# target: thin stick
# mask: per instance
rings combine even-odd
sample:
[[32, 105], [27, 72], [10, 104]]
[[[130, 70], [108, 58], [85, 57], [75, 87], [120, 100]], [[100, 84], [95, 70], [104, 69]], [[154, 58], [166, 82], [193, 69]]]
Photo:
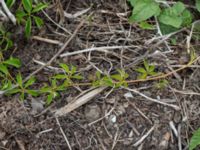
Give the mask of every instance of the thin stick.
[[83, 53], [94, 51], [102, 51], [116, 49], [129, 48], [134, 47], [136, 46], [106, 46], [102, 47], [94, 47], [90, 48], [77, 51], [69, 53], [65, 53], [60, 55], [61, 58], [64, 57], [70, 56], [78, 54]]
[[125, 89], [133, 92], [145, 98], [150, 101], [160, 104], [166, 106], [171, 107], [176, 110], [181, 110], [179, 109], [181, 108], [176, 105], [170, 104], [160, 101], [156, 99], [154, 99], [145, 95], [142, 93], [134, 89], [127, 88], [123, 88]]
[[56, 121], [58, 125], [63, 136], [68, 146], [69, 150], [73, 150], [72, 149], [66, 136], [63, 130], [57, 117], [56, 116]]
[[151, 133], [154, 129], [156, 125], [154, 125], [149, 131], [136, 142], [133, 146], [136, 147], [140, 145]]
[[35, 40], [42, 41], [48, 43], [57, 45], [61, 46], [64, 44], [60, 42], [61, 41], [49, 39], [37, 36], [32, 36], [31, 38]]

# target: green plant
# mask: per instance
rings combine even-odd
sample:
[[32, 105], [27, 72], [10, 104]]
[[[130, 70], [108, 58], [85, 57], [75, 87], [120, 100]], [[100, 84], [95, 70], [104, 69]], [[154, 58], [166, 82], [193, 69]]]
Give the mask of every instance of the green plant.
[[[160, 25], [160, 28], [163, 34], [166, 34], [175, 31], [180, 28], [183, 27], [189, 26], [191, 24], [192, 20], [192, 15], [188, 9], [187, 10], [185, 6], [182, 2], [178, 2], [176, 3], [172, 6], [167, 8], [162, 5], [156, 1], [154, 0], [129, 0], [130, 3], [133, 7], [133, 9], [131, 17], [129, 19], [130, 22], [139, 22], [141, 27], [141, 22], [145, 21], [150, 18], [154, 16], [157, 17]], [[197, 9], [198, 7], [200, 8], [199, 0], [197, 0], [196, 3]], [[165, 3], [165, 1], [162, 2]]]
[[164, 89], [166, 86], [167, 88], [168, 82], [166, 79], [162, 79], [164, 80], [161, 80], [156, 83], [155, 84], [154, 86], [158, 89]]
[[31, 30], [33, 22], [33, 20], [38, 28], [39, 28], [44, 24], [43, 20], [39, 17], [35, 15], [35, 14], [39, 12], [48, 6], [45, 2], [45, 4], [43, 3], [39, 3], [35, 5], [33, 5], [32, 0], [22, 0], [23, 9], [18, 10], [16, 13], [16, 15], [18, 23], [24, 23], [25, 21], [25, 34], [27, 38], [30, 37], [31, 33]]
[[189, 144], [189, 150], [193, 150], [194, 149], [199, 145], [200, 145], [200, 128], [194, 132]]
[[19, 74], [21, 73], [17, 74], [16, 79], [16, 81], [15, 81], [19, 86], [15, 88], [7, 89], [9, 90], [5, 93], [9, 95], [20, 93], [20, 99], [23, 100], [24, 100], [24, 99], [26, 95], [37, 96], [39, 95], [39, 92], [36, 90], [34, 90], [30, 89], [30, 86], [34, 84], [36, 80], [34, 77], [30, 78], [29, 80], [24, 83], [23, 82], [21, 74]]
[[45, 84], [40, 90], [41, 93], [46, 94], [47, 94], [47, 98], [46, 103], [48, 105], [52, 102], [54, 98], [58, 97], [60, 95], [59, 92], [62, 91], [66, 90], [66, 87], [63, 85], [59, 85], [58, 86], [57, 81], [56, 79], [52, 79], [51, 81], [50, 79], [51, 85], [49, 85]]
[[10, 58], [6, 60], [2, 60], [2, 56], [0, 59], [0, 73], [3, 73], [5, 75], [9, 75], [9, 72], [8, 67], [12, 66], [18, 68], [21, 66], [21, 63], [19, 59], [12, 57], [10, 57]]
[[7, 8], [11, 8], [14, 4], [16, 0], [6, 0], [6, 5], [9, 7]]
[[138, 79], [146, 79], [148, 75], [149, 76], [154, 76], [159, 74], [156, 72], [155, 71], [155, 66], [153, 65], [149, 65], [149, 63], [145, 60], [143, 61], [144, 67], [140, 67], [135, 70], [139, 73]]
[[0, 26], [0, 51], [5, 51], [12, 47], [13, 45], [13, 43], [11, 39], [10, 40], [11, 33], [6, 31], [4, 27], [2, 26]]
[[63, 85], [66, 87], [67, 87], [73, 84], [73, 81], [71, 80], [76, 79], [81, 80], [83, 77], [78, 73], [77, 72], [77, 68], [74, 66], [73, 65], [69, 66], [65, 64], [61, 63], [60, 66], [63, 70], [65, 72], [62, 74], [58, 74], [53, 77], [53, 78], [61, 80], [65, 80], [64, 81]]
[[93, 81], [92, 85], [95, 86], [106, 86], [118, 88], [118, 87], [125, 86], [125, 87], [129, 85], [127, 84], [126, 79], [130, 76], [123, 70], [119, 70], [118, 68], [117, 72], [118, 72], [117, 74], [109, 75], [103, 75], [99, 72], [96, 72], [96, 76], [94, 80]]

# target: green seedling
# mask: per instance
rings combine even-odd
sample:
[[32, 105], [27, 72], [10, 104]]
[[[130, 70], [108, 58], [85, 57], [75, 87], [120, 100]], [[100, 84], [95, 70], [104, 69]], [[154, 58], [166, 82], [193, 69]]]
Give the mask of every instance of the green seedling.
[[16, 79], [16, 81], [15, 81], [18, 86], [18, 87], [11, 89], [6, 92], [6, 94], [11, 95], [19, 93], [20, 95], [20, 99], [23, 100], [24, 100], [24, 99], [26, 95], [37, 96], [39, 95], [39, 92], [36, 90], [31, 89], [30, 86], [34, 84], [36, 80], [34, 77], [30, 78], [29, 80], [24, 83], [23, 82], [21, 74], [17, 74]]
[[16, 58], [10, 57], [9, 59], [0, 61], [0, 73], [3, 73], [5, 75], [9, 75], [9, 71], [8, 67], [14, 66], [12, 67], [18, 68], [22, 65], [21, 64], [20, 60]]
[[167, 87], [168, 83], [168, 81], [164, 79], [162, 80], [158, 81], [160, 82], [155, 83], [155, 87], [158, 89], [163, 89]]
[[49, 85], [45, 84], [40, 90], [41, 93], [47, 94], [47, 98], [46, 103], [48, 105], [52, 103], [53, 99], [54, 99], [59, 96], [60, 96], [59, 92], [62, 91], [66, 90], [66, 87], [62, 85], [58, 85], [57, 82], [57, 80], [56, 79], [52, 79], [51, 81], [51, 85]]
[[123, 70], [117, 70], [118, 73], [113, 75], [105, 75], [103, 76], [100, 72], [96, 72], [96, 76], [95, 79], [92, 84], [94, 86], [106, 86], [113, 87], [117, 88], [123, 86], [127, 87], [127, 84], [126, 79], [127, 79], [129, 75]]
[[111, 80], [112, 78], [115, 82], [115, 87], [117, 88], [122, 86], [127, 87], [128, 85], [126, 81], [126, 79], [130, 76], [123, 70], [119, 70], [118, 68], [117, 72], [119, 73], [112, 75], [111, 76]]
[[189, 150], [194, 150], [199, 144], [200, 146], [200, 128], [194, 132], [189, 144]]
[[41, 27], [44, 23], [42, 19], [40, 17], [36, 16], [36, 13], [40, 12], [42, 10], [48, 6], [46, 3], [39, 3], [35, 5], [33, 5], [32, 0], [22, 0], [23, 9], [17, 11], [16, 15], [18, 23], [20, 24], [21, 23], [25, 23], [25, 35], [27, 38], [30, 37], [31, 33], [31, 30], [33, 22], [34, 21], [37, 27], [40, 28], [41, 28]]
[[153, 65], [149, 65], [149, 64], [145, 59], [143, 63], [144, 65], [144, 67], [137, 68], [136, 70], [139, 74], [138, 79], [145, 79], [149, 76], [154, 76], [159, 74], [156, 72], [155, 71], [155, 66]]
[[98, 70], [95, 74], [94, 81], [93, 79], [92, 85], [96, 87], [103, 86], [105, 86], [114, 87], [114, 83], [110, 76], [106, 75], [102, 75]]
[[6, 31], [4, 28], [4, 27], [1, 26], [0, 29], [0, 51], [5, 51], [12, 47], [13, 45], [13, 43], [11, 39], [10, 40], [11, 33]]
[[80, 80], [84, 78], [78, 73], [77, 72], [77, 68], [74, 66], [73, 65], [69, 66], [65, 64], [61, 63], [60, 66], [63, 70], [65, 72], [62, 74], [57, 74], [56, 76], [52, 77], [56, 79], [62, 80], [64, 81], [63, 85], [66, 87], [67, 87], [73, 84], [73, 81], [71, 80], [75, 79]]

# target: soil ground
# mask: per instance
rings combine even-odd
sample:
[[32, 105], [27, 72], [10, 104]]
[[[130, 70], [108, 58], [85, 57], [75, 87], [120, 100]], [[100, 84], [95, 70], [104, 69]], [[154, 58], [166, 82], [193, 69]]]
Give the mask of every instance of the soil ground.
[[[64, 92], [48, 107], [38, 102], [45, 102], [46, 97], [36, 97], [38, 98], [27, 97], [23, 102], [19, 100], [18, 95], [7, 97], [3, 95], [0, 99], [0, 149], [24, 150], [65, 150], [69, 149], [69, 145], [74, 150], [101, 150], [99, 149], [132, 150], [177, 150], [181, 147], [186, 150], [193, 131], [200, 127], [200, 75], [199, 62], [195, 62], [193, 65], [166, 78], [168, 83], [165, 88], [159, 89], [155, 87], [159, 80], [142, 82], [129, 85], [129, 89], [136, 89], [141, 93], [149, 97], [147, 99], [142, 96], [123, 88], [117, 89], [107, 89], [100, 93], [87, 103], [66, 115], [59, 117], [57, 122], [51, 110], [56, 110], [66, 105], [78, 95], [91, 87], [87, 86], [83, 86], [71, 88]], [[144, 58], [156, 66], [156, 71], [166, 73], [175, 70], [188, 62], [190, 57], [187, 53], [186, 43], [186, 39], [190, 32], [190, 29], [185, 29], [172, 36], [176, 39], [176, 43], [171, 43], [170, 39], [160, 42], [160, 39], [151, 41], [154, 38], [159, 36], [156, 30], [149, 31], [149, 30], [140, 29], [137, 24], [130, 24], [127, 19], [130, 14], [130, 7], [125, 0], [87, 0], [83, 1], [79, 0], [53, 0], [49, 8], [45, 10], [49, 17], [63, 28], [59, 27], [51, 21], [44, 14], [40, 16], [45, 20], [45, 26], [39, 31], [35, 28], [32, 34], [45, 38], [59, 41], [63, 43], [70, 37], [69, 33], [73, 33], [79, 23], [85, 18], [85, 23], [78, 32], [76, 36], [67, 47], [64, 52], [72, 52], [93, 47], [126, 46], [133, 46], [128, 48], [123, 48], [111, 50], [89, 52], [61, 58], [57, 58], [51, 65], [57, 68], [59, 63], [66, 63], [75, 65], [84, 77], [91, 77], [95, 73], [97, 69], [105, 73], [114, 73], [116, 69], [125, 68], [131, 79], [136, 79], [138, 74], [135, 69], [142, 65]], [[28, 40], [24, 39], [22, 29], [18, 27], [12, 30], [16, 32], [13, 37], [16, 49], [12, 53], [13, 56], [20, 58], [23, 64], [20, 71], [25, 78], [32, 72], [41, 66], [32, 60], [34, 59], [46, 63], [60, 50], [60, 45], [53, 44], [46, 42], [33, 39]], [[53, 70], [44, 69], [36, 75], [38, 82], [35, 86], [36, 89], [42, 86], [38, 83], [48, 82], [49, 77], [56, 73]], [[151, 98], [180, 107], [180, 110], [174, 110], [173, 108], [147, 100]], [[77, 17], [73, 18], [65, 17], [64, 12], [73, 14], [91, 8], [86, 12]], [[198, 39], [191, 39], [191, 46], [199, 53], [200, 44]], [[146, 135], [147, 136], [138, 146], [136, 142]], [[68, 143], [67, 142], [62, 133], [67, 137]], [[13, 69], [13, 74], [17, 72]], [[104, 117], [96, 122], [100, 117]], [[88, 14], [92, 16], [87, 18]]]

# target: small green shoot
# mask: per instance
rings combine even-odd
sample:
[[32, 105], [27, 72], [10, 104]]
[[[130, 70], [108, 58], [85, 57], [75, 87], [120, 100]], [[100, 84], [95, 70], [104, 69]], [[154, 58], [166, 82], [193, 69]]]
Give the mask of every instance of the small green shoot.
[[49, 82], [51, 82], [51, 85], [49, 85], [45, 84], [40, 90], [41, 93], [46, 94], [47, 94], [47, 98], [46, 103], [48, 105], [52, 103], [53, 99], [54, 99], [60, 95], [59, 92], [59, 91], [63, 91], [66, 90], [66, 87], [62, 85], [58, 85], [57, 82], [57, 80], [55, 79], [53, 79]]
[[156, 72], [155, 71], [155, 66], [153, 65], [149, 65], [149, 64], [145, 59], [143, 63], [144, 65], [144, 67], [137, 68], [136, 70], [139, 74], [138, 79], [145, 79], [149, 76], [154, 76], [159, 74]]
[[36, 90], [31, 89], [30, 86], [34, 84], [36, 80], [34, 77], [30, 78], [29, 80], [24, 83], [23, 82], [21, 74], [19, 74], [21, 73], [17, 74], [16, 78], [16, 82], [19, 86], [15, 88], [11, 89], [6, 92], [9, 95], [11, 95], [19, 93], [20, 95], [20, 99], [23, 100], [24, 100], [24, 99], [26, 95], [37, 96], [39, 95], [39, 92]]
[[10, 57], [10, 58], [4, 61], [1, 61], [0, 64], [0, 72], [4, 74], [5, 75], [9, 75], [9, 71], [8, 67], [14, 66], [12, 67], [19, 68], [21, 65], [21, 63], [19, 59], [12, 57]]
[[48, 6], [46, 3], [38, 3], [37, 5], [33, 5], [32, 0], [22, 0], [23, 9], [19, 9], [16, 14], [17, 20], [19, 24], [21, 23], [25, 23], [25, 35], [27, 38], [30, 37], [31, 33], [31, 29], [33, 24], [34, 21], [36, 25], [39, 29], [44, 24], [43, 20], [39, 17], [35, 15], [35, 14], [39, 12]]
[[61, 63], [60, 66], [63, 70], [65, 72], [62, 74], [58, 74], [55, 76], [53, 78], [61, 80], [64, 80], [64, 84], [62, 84], [66, 87], [67, 87], [73, 84], [73, 81], [71, 80], [75, 79], [80, 80], [84, 78], [78, 73], [77, 72], [77, 68], [74, 66], [73, 65], [69, 66], [66, 64]]
[[0, 51], [5, 51], [12, 47], [13, 45], [13, 41], [10, 39], [11, 33], [6, 31], [4, 28], [4, 27], [1, 26], [0, 29]]

